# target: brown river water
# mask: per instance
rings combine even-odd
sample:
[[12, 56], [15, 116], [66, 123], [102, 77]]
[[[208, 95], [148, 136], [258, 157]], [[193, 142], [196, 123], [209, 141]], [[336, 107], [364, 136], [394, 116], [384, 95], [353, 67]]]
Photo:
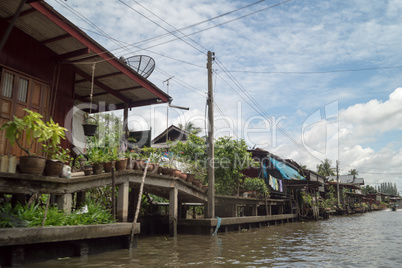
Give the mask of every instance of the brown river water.
[[130, 250], [121, 250], [83, 257], [72, 258], [65, 260], [55, 260], [27, 265], [23, 267], [196, 267], [340, 267], [402, 267], [402, 257], [401, 253], [402, 239], [402, 209], [395, 212], [385, 210], [350, 216], [342, 216], [332, 217], [328, 220], [292, 223], [236, 232], [220, 233], [216, 236], [180, 235], [176, 238], [165, 236], [139, 237], [138, 248]]

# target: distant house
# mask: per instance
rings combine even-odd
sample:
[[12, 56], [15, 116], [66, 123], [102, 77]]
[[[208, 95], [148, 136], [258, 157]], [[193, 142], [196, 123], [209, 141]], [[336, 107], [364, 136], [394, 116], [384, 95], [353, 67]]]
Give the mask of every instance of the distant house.
[[[356, 184], [350, 183], [339, 183], [340, 197], [340, 202], [343, 204], [347, 205], [351, 205], [358, 204], [362, 202], [365, 195], [362, 194], [360, 186]], [[329, 186], [333, 186], [336, 190], [337, 188], [337, 181], [328, 181], [327, 184]]]
[[[97, 112], [124, 109], [124, 115], [128, 114], [128, 109], [142, 106], [168, 102], [170, 97], [160, 89], [135, 71], [123, 61], [119, 59], [91, 38], [80, 29], [56, 11], [44, 1], [26, 1], [20, 13], [16, 12], [21, 1], [9, 0], [1, 0], [0, 5], [0, 37], [5, 43], [0, 53], [0, 125], [12, 119], [14, 115], [20, 117], [24, 116], [26, 108], [42, 114], [46, 120], [52, 117], [55, 122], [68, 129], [69, 141], [64, 140], [61, 146], [70, 147], [69, 142], [75, 142], [78, 137], [84, 135], [81, 125], [83, 118], [81, 113], [72, 113], [73, 106], [85, 112]], [[0, 154], [22, 155], [22, 151], [16, 146], [11, 146], [5, 138], [5, 134], [3, 130], [0, 134]], [[3, 34], [10, 30], [9, 38]], [[93, 105], [90, 110], [91, 94]], [[38, 146], [34, 152], [40, 152]], [[14, 16], [18, 17], [13, 24]]]
[[152, 140], [151, 145], [151, 147], [156, 148], [162, 148], [167, 149], [169, 146], [167, 141], [171, 142], [172, 145], [176, 144], [180, 141], [181, 142], [186, 142], [188, 138], [188, 137], [191, 133], [176, 126], [172, 125], [170, 127], [166, 129], [160, 134]]
[[253, 177], [259, 177], [264, 179], [267, 185], [271, 191], [271, 196], [276, 197], [283, 197], [287, 194], [287, 190], [293, 188], [304, 188], [306, 185], [306, 178], [301, 175], [298, 171], [298, 168], [291, 164], [290, 162], [264, 150], [259, 148], [254, 149], [249, 151], [254, 159], [258, 159], [260, 163], [260, 167], [258, 169], [250, 167], [242, 171], [246, 176]]
[[[340, 175], [339, 177], [339, 181], [340, 183], [351, 184], [359, 185], [360, 186], [365, 185], [364, 183], [364, 179], [362, 178], [358, 178], [354, 175]], [[337, 176], [329, 176], [328, 179], [328, 181], [337, 181]]]

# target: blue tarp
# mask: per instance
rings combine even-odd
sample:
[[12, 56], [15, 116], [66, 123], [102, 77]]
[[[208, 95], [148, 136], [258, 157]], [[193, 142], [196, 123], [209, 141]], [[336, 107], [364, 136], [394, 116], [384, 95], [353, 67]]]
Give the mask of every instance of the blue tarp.
[[284, 162], [281, 162], [275, 159], [270, 157], [270, 161], [281, 174], [283, 178], [288, 179], [299, 179], [306, 180], [306, 178], [305, 178], [298, 173], [298, 171], [285, 164]]

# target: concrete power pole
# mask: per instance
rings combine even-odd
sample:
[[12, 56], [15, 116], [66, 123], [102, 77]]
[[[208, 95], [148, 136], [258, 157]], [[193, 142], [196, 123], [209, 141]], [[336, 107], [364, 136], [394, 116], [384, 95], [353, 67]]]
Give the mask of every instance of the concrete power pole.
[[208, 147], [208, 156], [207, 160], [208, 166], [208, 201], [207, 218], [215, 218], [215, 199], [214, 186], [215, 182], [214, 173], [214, 129], [213, 106], [213, 91], [212, 68], [212, 57], [214, 54], [208, 50], [208, 59], [207, 63], [208, 77], [208, 102], [207, 100], [208, 106], [208, 142], [207, 140]]
[[339, 163], [337, 159], [336, 164], [336, 172], [337, 176], [336, 174], [337, 178], [337, 193], [338, 207], [340, 207], [340, 195], [339, 180]]

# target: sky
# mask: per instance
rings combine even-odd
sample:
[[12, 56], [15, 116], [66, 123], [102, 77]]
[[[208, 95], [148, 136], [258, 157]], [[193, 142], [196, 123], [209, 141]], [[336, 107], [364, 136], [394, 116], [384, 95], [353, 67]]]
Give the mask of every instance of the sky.
[[324, 158], [331, 159], [334, 168], [338, 160], [340, 174], [348, 174], [349, 170], [356, 169], [367, 185], [376, 186], [383, 182], [395, 183], [402, 192], [402, 51], [400, 46], [402, 37], [402, 1], [349, 0], [345, 1], [291, 0], [242, 1], [224, 0], [99, 0], [91, 1], [69, 0], [45, 0], [53, 7], [117, 57], [127, 58], [137, 55], [148, 55], [156, 61], [156, 68], [148, 79], [173, 98], [172, 105], [189, 107], [189, 111], [169, 107], [165, 104], [131, 109], [129, 127], [134, 130], [152, 129], [154, 138], [169, 125], [190, 122], [205, 130], [206, 101], [208, 88], [207, 63], [207, 51], [214, 52], [213, 75], [215, 138], [226, 136], [244, 139], [250, 148], [262, 148], [283, 158], [290, 158], [314, 171]]

